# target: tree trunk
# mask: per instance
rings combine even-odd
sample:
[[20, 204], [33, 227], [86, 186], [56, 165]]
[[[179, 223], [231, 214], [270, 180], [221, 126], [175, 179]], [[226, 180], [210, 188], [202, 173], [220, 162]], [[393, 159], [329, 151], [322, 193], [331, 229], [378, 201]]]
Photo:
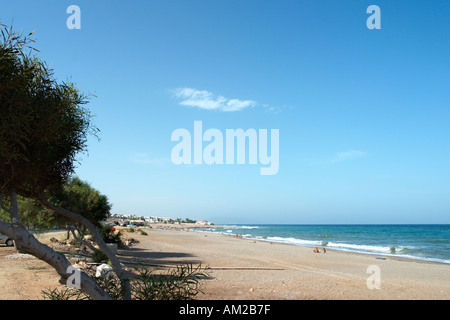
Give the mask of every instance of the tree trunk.
[[[46, 262], [54, 268], [61, 277], [66, 282], [68, 278], [72, 276], [73, 272], [68, 272], [68, 268], [72, 266], [65, 256], [55, 251], [46, 245], [38, 241], [32, 234], [27, 231], [20, 221], [18, 214], [17, 200], [15, 191], [11, 189], [10, 196], [11, 205], [9, 211], [12, 223], [8, 223], [0, 220], [0, 232], [5, 234], [14, 239], [17, 250], [21, 253], [31, 254], [37, 258]], [[84, 272], [80, 272], [80, 289], [87, 294], [93, 299], [100, 300], [111, 300], [111, 298], [97, 283]]]
[[119, 261], [115, 254], [113, 254], [109, 247], [106, 244], [95, 226], [88, 220], [82, 216], [65, 209], [57, 206], [49, 202], [45, 196], [46, 195], [41, 194], [41, 196], [37, 199], [43, 206], [60, 214], [76, 222], [83, 224], [91, 233], [94, 241], [107, 256], [111, 262], [114, 270], [121, 280], [124, 291], [124, 300], [131, 300], [131, 290], [129, 280], [125, 273], [123, 271]]

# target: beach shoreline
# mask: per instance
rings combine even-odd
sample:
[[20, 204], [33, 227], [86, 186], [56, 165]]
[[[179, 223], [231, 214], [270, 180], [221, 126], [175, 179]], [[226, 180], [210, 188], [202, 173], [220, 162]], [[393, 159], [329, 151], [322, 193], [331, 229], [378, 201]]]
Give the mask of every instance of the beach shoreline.
[[[153, 224], [150, 228], [185, 231], [193, 231], [209, 233], [216, 233], [233, 237], [239, 237], [245, 240], [254, 241], [269, 242], [311, 248], [311, 250], [316, 247], [324, 248], [329, 251], [345, 252], [351, 254], [359, 254], [375, 256], [382, 259], [386, 258], [409, 261], [414, 260], [412, 261], [427, 263], [440, 263], [450, 265], [450, 262], [439, 259], [431, 258], [422, 258], [415, 256], [407, 256], [399, 254], [392, 254], [386, 253], [355, 250], [341, 249], [321, 244], [309, 245], [287, 242], [280, 238], [281, 240], [270, 239], [273, 237], [262, 238], [240, 233], [233, 233], [231, 229], [238, 230], [241, 232], [246, 229], [251, 229], [263, 227], [268, 225], [241, 226], [243, 225], [208, 225], [188, 224], [184, 223], [182, 224]], [[221, 231], [226, 229], [229, 231]]]
[[[450, 265], [442, 263], [387, 256], [382, 260], [373, 255], [333, 250], [329, 250], [325, 253], [314, 253], [311, 247], [255, 240], [211, 232], [197, 232], [190, 228], [163, 225], [158, 228], [138, 228], [132, 232], [123, 231], [124, 237], [131, 237], [140, 241], [127, 249], [118, 249], [118, 257], [125, 264], [138, 261], [151, 265], [168, 267], [184, 264], [200, 265], [209, 268], [210, 277], [202, 280], [202, 292], [194, 299], [203, 300], [415, 300], [446, 300], [450, 298]], [[7, 259], [16, 251], [12, 248], [0, 248], [0, 300], [29, 300], [42, 299], [41, 290], [51, 287], [61, 287], [58, 276], [54, 270], [43, 262], [36, 259]], [[374, 287], [374, 270], [379, 270], [379, 289]], [[38, 236], [44, 242], [57, 233]], [[145, 231], [146, 235], [142, 234], [139, 230]]]
[[[197, 232], [192, 229], [154, 229], [148, 230], [148, 235], [140, 238], [140, 248], [145, 247], [150, 251], [147, 258], [156, 263], [171, 265], [182, 263], [193, 263], [211, 267], [211, 279], [204, 282], [204, 294], [197, 297], [199, 299], [231, 300], [235, 299], [252, 300], [346, 299], [350, 300], [371, 299], [380, 300], [407, 299], [450, 299], [450, 265], [444, 263], [389, 256], [367, 254], [328, 249], [325, 254], [313, 252], [313, 248], [296, 245], [243, 238], [215, 232]], [[380, 289], [368, 288], [368, 282], [372, 274], [367, 271], [372, 265], [380, 268]]]

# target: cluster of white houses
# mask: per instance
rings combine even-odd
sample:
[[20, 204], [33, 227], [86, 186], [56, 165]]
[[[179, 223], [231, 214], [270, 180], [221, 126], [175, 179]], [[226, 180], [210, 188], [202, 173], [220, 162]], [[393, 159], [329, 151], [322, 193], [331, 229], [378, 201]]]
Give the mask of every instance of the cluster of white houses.
[[184, 220], [179, 218], [174, 219], [165, 217], [147, 217], [141, 216], [141, 217], [133, 215], [128, 215], [114, 214], [109, 217], [106, 221], [107, 223], [116, 225], [125, 226], [146, 226], [152, 224], [173, 224], [190, 223], [194, 223], [198, 225], [214, 225], [210, 221], [198, 220], [197, 221], [189, 219], [188, 218]]

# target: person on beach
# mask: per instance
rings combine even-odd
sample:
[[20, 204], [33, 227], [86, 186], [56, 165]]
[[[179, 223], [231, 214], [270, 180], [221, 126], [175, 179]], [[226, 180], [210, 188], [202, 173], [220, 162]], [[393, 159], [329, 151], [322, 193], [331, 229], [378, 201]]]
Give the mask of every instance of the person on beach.
[[[320, 252], [318, 248], [317, 247], [312, 251], [315, 253], [319, 253]], [[322, 253], [326, 253], [326, 249], [324, 247], [322, 250]]]

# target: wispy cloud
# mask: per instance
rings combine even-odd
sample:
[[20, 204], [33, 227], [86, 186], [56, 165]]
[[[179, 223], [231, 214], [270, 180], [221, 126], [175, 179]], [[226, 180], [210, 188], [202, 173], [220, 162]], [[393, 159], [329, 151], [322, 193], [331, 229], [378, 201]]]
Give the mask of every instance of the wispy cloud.
[[151, 158], [145, 153], [137, 153], [128, 158], [130, 159], [129, 160], [134, 163], [138, 164], [151, 165], [159, 167], [162, 167], [166, 165], [171, 163], [171, 162], [170, 158], [161, 157], [157, 158]]
[[348, 150], [350, 151], [339, 152], [329, 157], [328, 159], [316, 161], [311, 161], [310, 164], [315, 165], [331, 164], [336, 163], [344, 162], [358, 159], [362, 158], [368, 155], [366, 152], [355, 150]]
[[265, 108], [266, 112], [271, 112], [275, 114], [281, 113], [284, 110], [282, 109], [291, 108], [293, 107], [288, 107], [284, 105], [280, 107], [281, 106], [272, 106], [265, 104], [263, 104], [262, 107]]
[[194, 107], [207, 110], [216, 110], [226, 112], [240, 111], [249, 108], [256, 106], [258, 104], [256, 101], [250, 100], [231, 99], [221, 96], [215, 94], [208, 91], [203, 90], [199, 90], [191, 88], [178, 88], [173, 90], [175, 97], [180, 100], [180, 105]]
[[367, 155], [367, 153], [361, 151], [353, 150], [348, 150], [350, 151], [341, 152], [337, 153], [331, 161], [332, 162], [338, 162], [356, 159], [363, 157]]

